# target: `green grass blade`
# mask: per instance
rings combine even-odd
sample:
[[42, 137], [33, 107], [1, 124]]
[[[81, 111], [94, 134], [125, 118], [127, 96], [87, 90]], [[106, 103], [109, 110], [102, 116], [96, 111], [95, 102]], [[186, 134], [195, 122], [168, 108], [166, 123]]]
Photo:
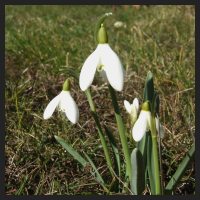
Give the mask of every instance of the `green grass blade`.
[[16, 195], [21, 195], [21, 194], [26, 182], [27, 182], [29, 178], [28, 175], [26, 175], [24, 181], [19, 189], [15, 194]]
[[136, 195], [141, 195], [145, 189], [147, 187], [143, 187], [145, 186], [145, 170], [143, 161], [143, 157], [139, 149], [137, 148], [136, 148], [132, 151], [131, 158], [131, 162], [132, 170], [131, 177], [132, 175], [131, 182], [131, 188], [132, 192]]
[[110, 15], [112, 15], [112, 13], [105, 13], [98, 21], [95, 28], [94, 35], [95, 41], [98, 46], [98, 32], [101, 26], [101, 22], [102, 24], [104, 20]]
[[195, 144], [194, 144], [182, 162], [179, 166], [177, 170], [170, 180], [166, 187], [164, 191], [164, 194], [171, 195], [175, 190], [179, 182], [183, 176], [186, 170], [189, 166], [195, 157]]
[[105, 185], [104, 181], [98, 171], [92, 160], [90, 158], [85, 152], [83, 152], [85, 156], [88, 160], [93, 168], [94, 170], [93, 175], [94, 177], [96, 172], [96, 174], [97, 180], [101, 183]]

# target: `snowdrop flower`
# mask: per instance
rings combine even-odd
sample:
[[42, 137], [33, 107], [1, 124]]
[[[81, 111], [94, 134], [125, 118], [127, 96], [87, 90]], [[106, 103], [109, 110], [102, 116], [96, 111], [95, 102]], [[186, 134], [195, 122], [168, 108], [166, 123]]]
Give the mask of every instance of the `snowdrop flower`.
[[123, 24], [123, 22], [119, 21], [118, 21], [114, 23], [114, 26], [117, 28], [121, 27]]
[[151, 118], [151, 114], [149, 110], [149, 106], [148, 102], [144, 102], [146, 103], [143, 103], [141, 112], [140, 113], [139, 117], [134, 126], [132, 130], [133, 139], [137, 142], [141, 140], [146, 132], [146, 131], [150, 129], [151, 123], [150, 123]]
[[108, 43], [108, 40], [107, 35], [105, 29], [101, 23], [101, 27], [99, 30], [98, 37], [98, 41], [99, 43], [96, 49], [86, 60], [81, 70], [79, 82], [80, 87], [82, 91], [84, 91], [89, 88], [93, 81], [96, 70], [98, 71], [105, 81], [111, 85], [114, 89], [118, 91], [122, 91], [124, 82], [124, 69], [122, 64], [119, 58], [116, 53], [112, 50]]
[[64, 116], [65, 116], [74, 124], [78, 121], [79, 117], [79, 111], [77, 106], [75, 102], [71, 96], [70, 91], [70, 86], [69, 79], [68, 79], [64, 82], [63, 87], [63, 89], [61, 93], [54, 98], [48, 105], [45, 110], [43, 116], [44, 119], [49, 119], [52, 115], [54, 111], [56, 108], [57, 107], [60, 112], [61, 110]]
[[128, 101], [124, 100], [124, 105], [127, 111], [130, 115], [132, 127], [137, 119], [137, 117], [139, 109], [139, 102], [137, 98], [136, 97], [133, 101], [133, 104], [130, 104]]
[[[150, 129], [151, 129], [151, 112], [149, 110], [149, 106], [148, 102], [144, 102], [146, 103], [143, 103], [141, 112], [140, 113], [139, 117], [134, 126], [132, 130], [132, 134], [135, 141], [137, 142], [141, 140], [146, 132], [147, 131]], [[162, 125], [157, 117], [155, 117], [156, 125], [156, 129], [158, 133], [158, 127], [160, 130], [160, 135], [162, 139], [164, 136], [164, 130]]]

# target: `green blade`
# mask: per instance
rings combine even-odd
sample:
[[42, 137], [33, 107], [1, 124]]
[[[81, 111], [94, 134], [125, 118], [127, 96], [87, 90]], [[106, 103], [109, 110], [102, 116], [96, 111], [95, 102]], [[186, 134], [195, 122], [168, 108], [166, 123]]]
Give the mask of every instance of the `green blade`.
[[132, 151], [131, 158], [131, 164], [132, 170], [131, 177], [132, 175], [131, 182], [131, 188], [132, 192], [136, 195], [141, 195], [145, 189], [144, 184], [145, 186], [145, 171], [143, 159], [142, 155], [139, 149], [137, 148], [136, 148]]
[[118, 174], [119, 178], [121, 176], [120, 161], [119, 153], [116, 141], [113, 134], [112, 133], [106, 125], [104, 123], [104, 128], [107, 135], [109, 139], [111, 146], [113, 150], [114, 159], [115, 165], [115, 173]]
[[73, 77], [78, 80], [79, 80], [79, 73], [77, 72], [72, 68], [68, 68], [64, 67], [65, 68], [61, 68], [60, 71], [63, 73], [61, 75], [65, 74]]
[[103, 180], [96, 167], [93, 162], [85, 152], [83, 152], [85, 156], [88, 160], [93, 168], [94, 170], [93, 175], [94, 177], [96, 172], [97, 179], [98, 181], [105, 185], [104, 181]]
[[[85, 169], [86, 169], [86, 167], [88, 163], [77, 151], [68, 144], [61, 138], [55, 135], [54, 134], [55, 139], [71, 154], [74, 158], [82, 164]], [[110, 191], [105, 187], [105, 183], [104, 183], [103, 179], [102, 179], [98, 177], [97, 179], [99, 182], [104, 188], [108, 193]], [[95, 173], [90, 170], [89, 171], [95, 178]], [[96, 167], [94, 168], [95, 172], [97, 171], [96, 168]]]
[[77, 160], [85, 167], [86, 167], [87, 161], [73, 148], [68, 144], [61, 138], [55, 135], [54, 136], [55, 138], [67, 151]]
[[195, 157], [195, 144], [194, 144], [182, 162], [179, 166], [177, 170], [173, 176], [170, 180], [165, 189], [164, 192], [165, 196], [166, 194], [168, 195], [172, 195], [172, 192], [174, 192], [179, 182], [183, 176], [187, 168], [188, 168], [192, 161]]
[[[148, 72], [145, 83], [143, 99], [143, 103], [149, 100], [152, 102], [153, 97], [154, 93], [154, 87], [153, 78], [153, 74], [150, 72]], [[146, 188], [147, 176], [147, 138], [148, 132], [146, 132], [146, 133], [142, 139], [143, 140], [141, 140], [137, 143], [137, 147], [140, 151], [142, 153], [143, 157], [145, 172], [145, 186]], [[151, 133], [150, 136], [151, 138]]]
[[149, 130], [147, 133], [146, 131], [147, 139], [147, 160], [148, 174], [150, 182], [151, 194], [154, 195], [156, 194], [155, 183], [156, 185], [155, 178], [155, 173], [154, 158], [153, 149], [152, 140], [151, 133]]
[[150, 100], [152, 103], [154, 92], [154, 87], [153, 78], [153, 74], [149, 71], [146, 78], [144, 92], [143, 99], [143, 103], [147, 101], [148, 100]]

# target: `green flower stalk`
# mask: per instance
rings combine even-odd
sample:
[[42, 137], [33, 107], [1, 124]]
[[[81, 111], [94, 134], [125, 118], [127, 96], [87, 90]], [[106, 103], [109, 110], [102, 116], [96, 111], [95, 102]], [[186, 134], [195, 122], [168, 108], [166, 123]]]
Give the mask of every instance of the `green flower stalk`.
[[123, 122], [121, 117], [119, 108], [116, 95], [114, 90], [111, 85], [109, 85], [109, 89], [111, 96], [114, 109], [116, 119], [118, 126], [119, 133], [123, 149], [126, 162], [128, 173], [129, 179], [131, 182], [131, 165], [130, 154], [127, 142], [127, 139], [125, 134]]

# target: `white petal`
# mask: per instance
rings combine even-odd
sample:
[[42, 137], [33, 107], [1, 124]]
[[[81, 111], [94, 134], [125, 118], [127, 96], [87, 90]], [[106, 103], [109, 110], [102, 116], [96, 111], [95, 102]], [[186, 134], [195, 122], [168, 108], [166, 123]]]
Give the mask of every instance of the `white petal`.
[[78, 121], [79, 117], [79, 112], [78, 108], [69, 91], [63, 91], [61, 102], [61, 110], [65, 113], [67, 117], [71, 122], [75, 124]]
[[103, 78], [105, 82], [109, 83], [106, 72], [104, 69], [104, 68], [103, 66], [101, 70], [100, 71], [97, 66], [97, 69], [97, 70]]
[[49, 119], [52, 115], [56, 107], [56, 105], [57, 107], [62, 96], [61, 94], [62, 92], [58, 95], [53, 99], [52, 99], [46, 108], [44, 112], [43, 117], [45, 119]]
[[100, 64], [103, 65], [104, 65], [104, 70], [106, 71], [107, 77], [111, 86], [116, 90], [118, 91], [122, 91], [124, 83], [124, 69], [122, 64], [119, 58], [115, 52], [110, 48], [109, 44], [100, 44], [98, 45], [100, 48]]
[[147, 129], [148, 131], [151, 127], [151, 112], [149, 111], [142, 111], [146, 113], [147, 125]]
[[114, 26], [117, 28], [122, 26], [123, 24], [123, 22], [119, 21], [118, 21], [114, 23]]
[[124, 105], [126, 109], [129, 114], [131, 113], [131, 107], [130, 103], [126, 100], [124, 100]]
[[139, 109], [139, 102], [137, 98], [136, 97], [133, 101], [133, 106], [135, 106], [137, 110], [138, 113]]
[[156, 129], [158, 133], [158, 123], [159, 125], [160, 133], [160, 137], [163, 138], [164, 136], [164, 130], [162, 124], [160, 123], [158, 118], [156, 117], [155, 116], [156, 125]]
[[131, 114], [130, 112], [131, 117], [133, 120], [137, 120], [137, 110], [135, 105], [134, 107], [132, 103], [131, 105]]
[[82, 91], [84, 91], [89, 88], [93, 81], [96, 69], [98, 65], [99, 59], [99, 55], [98, 46], [97, 48], [86, 60], [81, 70], [79, 81], [79, 84]]
[[143, 137], [146, 131], [147, 127], [147, 120], [140, 117], [136, 122], [132, 130], [133, 139], [137, 142], [141, 140]]

